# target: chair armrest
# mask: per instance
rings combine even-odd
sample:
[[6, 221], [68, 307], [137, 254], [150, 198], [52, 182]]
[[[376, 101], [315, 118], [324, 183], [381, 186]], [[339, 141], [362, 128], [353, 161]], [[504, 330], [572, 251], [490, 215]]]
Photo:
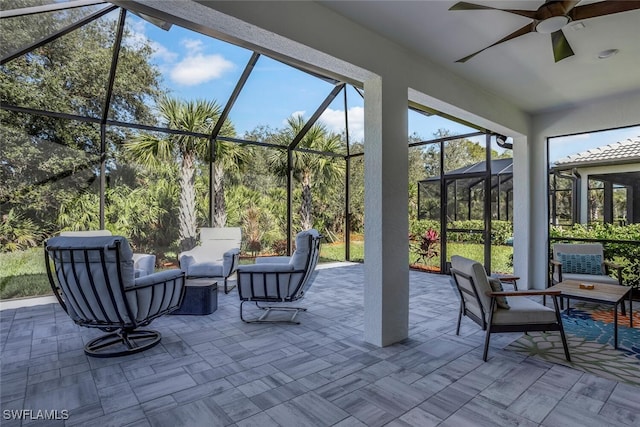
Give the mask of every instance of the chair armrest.
[[291, 261], [290, 260], [291, 257], [287, 256], [268, 256], [264, 257], [256, 257], [255, 262], [257, 264], [287, 264]]
[[606, 259], [603, 263], [608, 267], [618, 270], [620, 270], [624, 267], [611, 261], [606, 261]]
[[130, 287], [126, 289], [127, 291], [155, 285], [157, 284], [166, 282], [180, 278], [184, 279], [184, 272], [179, 269], [172, 269], [159, 272], [149, 275], [136, 278], [134, 282], [134, 286]]
[[616, 270], [616, 274], [618, 281], [620, 285], [624, 285], [623, 284], [622, 270], [624, 267], [611, 261], [606, 261], [606, 259], [603, 263], [605, 267], [605, 273], [609, 274], [609, 269], [611, 268]]
[[234, 273], [238, 269], [240, 249], [238, 248], [234, 248], [227, 251], [223, 254], [223, 276], [227, 277]]
[[156, 256], [152, 254], [133, 253], [133, 257], [134, 263], [134, 268], [137, 270], [141, 270], [147, 275], [153, 274], [155, 270], [155, 266]]
[[526, 290], [524, 291], [507, 291], [497, 292], [487, 291], [486, 295], [490, 297], [509, 296], [552, 296], [556, 295], [557, 296], [561, 295], [561, 291], [557, 290]]
[[243, 265], [238, 267], [237, 272], [238, 274], [249, 273], [290, 273], [296, 271], [293, 265], [289, 264], [263, 264]]

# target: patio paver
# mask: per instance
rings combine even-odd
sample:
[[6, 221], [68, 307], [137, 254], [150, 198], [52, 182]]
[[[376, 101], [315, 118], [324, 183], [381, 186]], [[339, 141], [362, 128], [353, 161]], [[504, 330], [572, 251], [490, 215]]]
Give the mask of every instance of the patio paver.
[[463, 320], [460, 337], [454, 334], [459, 302], [446, 276], [410, 272], [410, 339], [384, 349], [363, 342], [363, 265], [354, 265], [322, 269], [305, 299], [299, 302], [310, 309], [299, 315], [302, 325], [245, 324], [239, 320], [239, 301], [235, 290], [226, 295], [220, 291], [218, 311], [206, 316], [163, 316], [150, 325], [164, 335], [159, 345], [142, 353], [111, 359], [90, 358], [83, 353], [83, 344], [101, 333], [74, 325], [56, 303], [0, 310], [1, 377], [1, 410], [69, 410], [69, 420], [53, 421], [2, 419], [2, 426], [37, 425], [190, 426], [400, 426], [521, 425], [530, 426], [635, 425], [640, 418], [639, 389], [563, 366], [555, 365], [503, 349], [521, 334], [494, 335], [487, 363], [481, 361], [484, 333], [472, 322]]

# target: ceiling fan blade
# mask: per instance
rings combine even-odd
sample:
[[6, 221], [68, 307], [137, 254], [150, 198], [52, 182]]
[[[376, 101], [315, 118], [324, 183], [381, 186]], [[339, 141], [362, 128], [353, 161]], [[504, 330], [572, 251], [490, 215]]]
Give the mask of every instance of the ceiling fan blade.
[[556, 63], [566, 58], [575, 55], [565, 36], [561, 29], [551, 34], [552, 42], [554, 57]]
[[569, 12], [569, 17], [574, 21], [613, 14], [628, 11], [640, 9], [640, 1], [632, 0], [628, 0], [626, 1], [604, 1], [576, 7]]
[[515, 31], [507, 36], [496, 42], [472, 54], [458, 60], [455, 62], [463, 63], [470, 59], [476, 55], [492, 47], [510, 40], [515, 38], [535, 31], [535, 27], [534, 23], [530, 23]]
[[507, 9], [501, 9], [465, 2], [458, 2], [448, 9], [451, 10], [493, 10], [506, 12], [534, 19], [536, 15], [536, 11], [523, 10]]

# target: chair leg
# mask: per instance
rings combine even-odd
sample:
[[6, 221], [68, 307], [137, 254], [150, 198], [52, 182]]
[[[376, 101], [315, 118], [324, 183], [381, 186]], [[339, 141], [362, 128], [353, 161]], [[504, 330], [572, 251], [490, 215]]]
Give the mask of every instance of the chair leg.
[[457, 322], [456, 335], [459, 335], [460, 328], [462, 316], [463, 314], [463, 305], [462, 301], [461, 301], [458, 318]]
[[151, 330], [117, 330], [119, 331], [104, 335], [93, 340], [86, 344], [84, 350], [87, 355], [98, 358], [117, 357], [137, 353], [153, 347], [161, 341], [161, 333]]
[[[302, 307], [274, 306], [260, 306], [257, 301], [255, 301], [256, 307], [264, 311], [264, 313], [259, 317], [255, 319], [245, 319], [243, 315], [243, 304], [249, 301], [242, 301], [240, 307], [240, 316], [242, 321], [246, 323], [277, 323], [300, 324], [300, 321], [296, 321], [296, 316], [302, 311], [307, 311], [307, 308]], [[266, 317], [273, 311], [291, 311], [293, 312], [292, 316], [288, 319], [282, 320], [270, 320]]]
[[554, 307], [558, 324], [565, 355], [566, 359], [570, 362], [571, 360], [568, 348], [568, 346], [563, 326], [562, 320], [558, 306], [557, 298], [554, 294], [553, 299]]
[[235, 285], [228, 287], [228, 279], [226, 276], [224, 279], [224, 293], [227, 294], [233, 289], [237, 286]]
[[487, 329], [485, 339], [485, 343], [483, 355], [483, 361], [485, 362], [487, 361], [488, 351], [489, 347], [491, 330], [491, 326], [489, 325]]

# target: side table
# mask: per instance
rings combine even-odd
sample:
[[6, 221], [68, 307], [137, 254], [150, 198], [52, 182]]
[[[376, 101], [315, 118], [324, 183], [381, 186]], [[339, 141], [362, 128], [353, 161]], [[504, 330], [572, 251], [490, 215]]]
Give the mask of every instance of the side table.
[[185, 295], [181, 307], [170, 314], [176, 315], [207, 315], [213, 313], [217, 308], [218, 297], [217, 286], [217, 282], [207, 279], [187, 279], [185, 285]]

